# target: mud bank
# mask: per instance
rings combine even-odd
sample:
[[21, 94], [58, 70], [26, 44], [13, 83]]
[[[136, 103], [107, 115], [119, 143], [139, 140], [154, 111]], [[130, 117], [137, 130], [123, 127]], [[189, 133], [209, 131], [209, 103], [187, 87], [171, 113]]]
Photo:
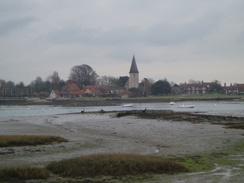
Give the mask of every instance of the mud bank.
[[139, 110], [125, 111], [119, 112], [117, 113], [117, 117], [131, 116], [137, 116], [143, 119], [159, 119], [163, 120], [180, 121], [184, 121], [196, 123], [202, 123], [207, 122], [213, 124], [227, 125], [236, 124], [244, 124], [244, 117], [231, 116], [225, 115], [213, 115], [200, 113], [194, 112], [195, 113], [183, 112], [177, 112], [170, 110], [148, 110], [144, 109], [146, 110]]

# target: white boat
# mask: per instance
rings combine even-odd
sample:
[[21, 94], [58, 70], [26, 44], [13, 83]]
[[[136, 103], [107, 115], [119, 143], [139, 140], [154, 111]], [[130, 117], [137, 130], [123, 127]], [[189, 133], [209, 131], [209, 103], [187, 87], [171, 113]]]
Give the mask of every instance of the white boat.
[[133, 104], [125, 104], [123, 105], [121, 106], [123, 107], [133, 107]]
[[175, 105], [177, 103], [174, 102], [170, 102], [169, 105]]
[[196, 106], [194, 105], [188, 105], [182, 104], [184, 105], [179, 105], [178, 108], [194, 108]]

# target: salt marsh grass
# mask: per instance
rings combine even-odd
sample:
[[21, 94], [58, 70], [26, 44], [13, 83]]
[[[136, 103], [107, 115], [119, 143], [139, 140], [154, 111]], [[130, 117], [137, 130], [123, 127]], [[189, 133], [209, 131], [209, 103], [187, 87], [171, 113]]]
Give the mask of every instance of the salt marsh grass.
[[0, 135], [0, 147], [4, 147], [19, 146], [29, 146], [44, 145], [48, 144], [55, 143], [67, 142], [67, 140], [61, 137], [55, 136], [37, 135]]
[[137, 175], [145, 173], [171, 173], [184, 172], [188, 171], [188, 169], [176, 162], [161, 157], [144, 155], [128, 154], [97, 154], [93, 155], [89, 155], [71, 159], [64, 160], [56, 162], [50, 163], [46, 168], [53, 173], [64, 177], [93, 176], [105, 175], [106, 176], [118, 176], [133, 175]]
[[6, 168], [0, 169], [0, 179], [3, 180], [7, 180], [11, 179], [20, 180], [39, 179], [45, 179], [49, 177], [49, 173], [45, 168], [29, 167], [10, 167]]

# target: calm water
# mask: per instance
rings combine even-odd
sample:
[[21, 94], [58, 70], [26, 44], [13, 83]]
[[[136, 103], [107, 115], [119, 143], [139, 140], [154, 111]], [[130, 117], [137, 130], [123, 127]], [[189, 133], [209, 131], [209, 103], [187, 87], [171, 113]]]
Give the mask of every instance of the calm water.
[[[133, 107], [111, 106], [86, 107], [71, 107], [53, 106], [45, 105], [37, 106], [39, 105], [21, 106], [0, 106], [0, 116], [30, 116], [51, 115], [58, 114], [77, 113], [84, 110], [86, 112], [94, 112], [102, 110], [107, 111], [133, 110], [142, 110], [146, 109], [159, 110], [169, 110], [180, 111], [199, 112], [217, 114], [223, 114], [237, 116], [244, 116], [244, 101], [231, 102], [191, 102], [177, 103], [174, 105], [169, 105], [169, 103], [139, 103], [133, 104]], [[194, 105], [194, 108], [178, 108], [182, 105]]]

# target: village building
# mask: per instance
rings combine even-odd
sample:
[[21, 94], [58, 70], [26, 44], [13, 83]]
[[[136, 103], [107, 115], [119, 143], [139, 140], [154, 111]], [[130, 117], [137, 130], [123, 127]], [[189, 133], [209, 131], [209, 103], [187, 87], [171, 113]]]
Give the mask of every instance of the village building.
[[181, 90], [179, 85], [175, 84], [172, 86], [171, 87], [171, 94], [177, 95], [181, 94]]
[[181, 90], [181, 94], [207, 94], [209, 90], [209, 88], [215, 84], [217, 83], [215, 82], [202, 82], [204, 81], [197, 83], [185, 83], [180, 86]]
[[102, 91], [100, 91], [98, 86], [94, 85], [88, 85], [83, 87], [83, 92], [82, 90], [83, 95], [88, 96], [95, 96], [102, 93], [100, 92]]
[[236, 84], [238, 83], [234, 84], [230, 84], [230, 86], [226, 86], [226, 84], [225, 82], [223, 89], [224, 89], [224, 93], [228, 95], [232, 95], [237, 94], [243, 95], [244, 93], [244, 84]]
[[111, 94], [111, 92], [110, 88], [106, 85], [99, 85], [101, 86], [93, 85], [86, 85], [88, 86], [84, 86], [83, 89], [83, 95], [88, 96], [99, 96], [107, 94]]
[[50, 94], [50, 98], [52, 99], [56, 99], [56, 98], [60, 97], [60, 92], [57, 90], [52, 90]]
[[129, 73], [129, 84], [128, 89], [131, 88], [138, 88], [139, 86], [139, 73], [136, 62], [134, 54], [133, 57], [130, 70]]
[[107, 95], [112, 93], [111, 88], [108, 86], [103, 84], [99, 86], [99, 90], [101, 91], [102, 95]]
[[80, 88], [74, 83], [70, 80], [68, 80], [65, 86], [64, 85], [60, 93], [60, 96], [66, 98], [71, 98], [78, 97], [82, 95], [82, 92]]
[[115, 86], [111, 86], [109, 87], [111, 91], [112, 96], [113, 95], [118, 95], [119, 96], [122, 92], [126, 90], [126, 88], [125, 87]]

